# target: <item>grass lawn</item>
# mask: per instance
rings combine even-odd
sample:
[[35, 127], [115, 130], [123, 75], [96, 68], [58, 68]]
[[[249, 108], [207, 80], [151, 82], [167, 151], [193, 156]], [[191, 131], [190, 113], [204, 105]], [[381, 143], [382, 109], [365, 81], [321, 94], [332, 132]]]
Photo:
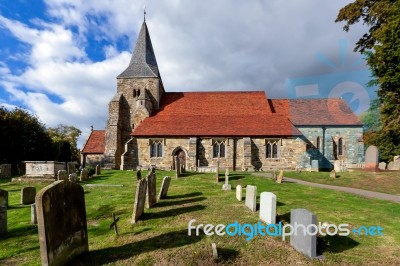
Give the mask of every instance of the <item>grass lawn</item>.
[[[277, 205], [278, 221], [289, 222], [290, 210], [296, 208], [306, 208], [315, 213], [319, 221], [333, 223], [348, 223], [352, 227], [379, 225], [384, 228], [384, 236], [375, 237], [369, 236], [326, 237], [321, 239], [324, 261], [310, 260], [292, 249], [288, 240], [283, 243], [279, 237], [258, 236], [247, 242], [244, 236], [207, 236], [203, 234], [199, 236], [188, 236], [187, 224], [192, 219], [197, 219], [196, 223], [227, 224], [237, 221], [241, 223], [258, 223], [258, 213], [252, 213], [243, 203], [236, 200], [234, 189], [229, 192], [222, 191], [223, 178], [221, 173], [220, 181], [217, 185], [213, 174], [185, 173], [181, 179], [175, 179], [172, 172], [157, 172], [157, 193], [163, 176], [170, 175], [172, 179], [167, 199], [161, 201], [151, 209], [146, 209], [142, 220], [138, 224], [130, 225], [136, 184], [135, 172], [129, 171], [103, 171], [102, 175], [82, 183], [107, 184], [122, 184], [124, 187], [84, 187], [87, 215], [90, 252], [77, 258], [72, 264], [77, 265], [97, 265], [101, 264], [124, 265], [213, 265], [211, 243], [216, 242], [219, 253], [218, 265], [234, 264], [247, 265], [339, 265], [356, 265], [375, 264], [400, 265], [400, 232], [398, 228], [400, 221], [400, 205], [386, 201], [367, 199], [349, 194], [290, 183], [277, 184], [272, 180], [245, 173], [231, 173], [230, 182], [234, 188], [238, 185], [257, 185], [258, 192], [269, 191], [277, 195]], [[8, 183], [1, 181], [0, 189], [9, 190], [8, 231], [7, 236], [0, 238], [0, 265], [40, 265], [39, 243], [36, 226], [30, 224], [30, 206], [20, 206], [20, 188], [28, 184]], [[109, 228], [113, 211], [120, 219], [118, 226], [120, 236], [116, 237], [113, 230]], [[46, 184], [36, 184], [38, 190]]]
[[396, 195], [400, 195], [400, 172], [389, 171], [371, 172], [360, 170], [354, 170], [353, 172], [349, 172], [337, 173], [337, 178], [329, 178], [329, 172], [304, 172], [300, 173], [292, 172], [285, 172], [284, 175], [288, 177], [294, 178], [316, 183], [332, 185], [349, 187], [385, 193]]

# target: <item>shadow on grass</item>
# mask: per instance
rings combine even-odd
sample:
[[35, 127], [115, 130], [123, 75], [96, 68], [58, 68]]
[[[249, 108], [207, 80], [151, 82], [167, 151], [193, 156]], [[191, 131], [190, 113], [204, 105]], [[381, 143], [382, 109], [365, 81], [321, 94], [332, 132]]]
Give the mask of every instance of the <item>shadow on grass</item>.
[[157, 207], [164, 207], [168, 206], [179, 205], [186, 204], [194, 202], [202, 201], [208, 198], [204, 197], [197, 197], [195, 198], [191, 198], [182, 200], [172, 201], [163, 201], [159, 202], [154, 206]]
[[29, 225], [27, 226], [20, 227], [16, 228], [12, 228], [11, 230], [8, 230], [6, 235], [0, 237], [0, 240], [5, 239], [12, 238], [29, 235], [38, 234], [38, 229], [36, 225]]
[[184, 194], [171, 196], [166, 196], [165, 199], [173, 199], [186, 198], [199, 196], [204, 194], [201, 192], [193, 192], [191, 193]]
[[233, 260], [239, 255], [239, 252], [233, 249], [223, 248], [217, 248], [218, 254], [218, 262]]
[[328, 236], [318, 237], [317, 240], [317, 254], [322, 254], [325, 252], [336, 253], [340, 253], [347, 250], [351, 249], [359, 245], [359, 242], [358, 242], [347, 236], [341, 236], [337, 235], [331, 236], [326, 235]]
[[230, 175], [229, 178], [229, 180], [233, 180], [231, 181], [235, 180], [239, 180], [244, 178], [244, 176], [240, 175]]
[[[99, 207], [89, 215], [93, 218], [91, 219], [106, 218], [111, 217], [112, 213], [115, 212], [115, 206], [113, 206], [108, 204], [106, 205], [102, 205]], [[117, 214], [120, 212], [116, 213]]]
[[29, 208], [31, 208], [31, 205], [25, 205], [19, 204], [17, 205], [8, 205], [7, 209], [9, 210], [14, 209]]
[[191, 212], [202, 210], [203, 210], [207, 207], [203, 205], [195, 205], [193, 206], [192, 206], [177, 208], [164, 211], [155, 213], [144, 213], [142, 216], [141, 220], [146, 220], [162, 218], [180, 215], [181, 214]]
[[188, 177], [193, 175], [197, 175], [197, 173], [188, 172], [184, 172], [180, 174], [179, 178], [184, 177]]
[[276, 219], [276, 223], [282, 222], [283, 224], [286, 223], [290, 223], [290, 212], [280, 215], [277, 215]]
[[176, 231], [163, 234], [140, 241], [126, 244], [121, 246], [108, 248], [92, 251], [88, 253], [80, 255], [66, 265], [102, 265], [116, 262], [121, 260], [125, 260], [143, 253], [153, 251], [159, 249], [167, 249], [180, 247], [198, 242], [203, 238], [203, 235], [195, 236], [188, 236], [188, 232], [186, 228], [185, 230]]

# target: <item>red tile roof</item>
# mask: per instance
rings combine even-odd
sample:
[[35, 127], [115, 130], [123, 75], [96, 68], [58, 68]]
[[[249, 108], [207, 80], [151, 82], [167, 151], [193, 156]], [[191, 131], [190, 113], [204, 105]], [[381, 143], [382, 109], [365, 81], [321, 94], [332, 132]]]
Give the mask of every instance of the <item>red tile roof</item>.
[[327, 125], [346, 126], [351, 125], [358, 126], [362, 126], [362, 124], [358, 117], [354, 114], [347, 104], [343, 99], [333, 98], [327, 99], [300, 99], [290, 100], [289, 109], [290, 115], [290, 119], [294, 125], [298, 126], [305, 125]]
[[82, 153], [89, 154], [104, 154], [105, 148], [105, 130], [93, 130], [90, 135], [85, 145], [82, 150]]
[[264, 91], [258, 92], [195, 92], [173, 93], [165, 93], [160, 105], [161, 109], [151, 117], [147, 118], [130, 134], [137, 137], [154, 136], [283, 136], [302, 135], [290, 122], [288, 116], [288, 102], [277, 102], [275, 107], [273, 101], [267, 99]]

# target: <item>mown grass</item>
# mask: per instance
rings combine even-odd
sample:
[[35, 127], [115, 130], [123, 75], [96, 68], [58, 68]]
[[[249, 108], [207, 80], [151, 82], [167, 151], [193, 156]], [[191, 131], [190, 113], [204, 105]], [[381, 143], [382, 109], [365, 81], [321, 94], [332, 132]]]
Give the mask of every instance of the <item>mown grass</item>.
[[354, 170], [353, 172], [349, 172], [337, 173], [337, 178], [329, 178], [329, 172], [303, 172], [299, 173], [293, 172], [285, 172], [285, 176], [303, 180], [316, 183], [350, 187], [355, 188], [391, 194], [400, 195], [400, 172], [390, 171], [386, 171], [372, 172], [361, 170]]
[[[325, 259], [321, 261], [308, 259], [291, 248], [288, 241], [282, 242], [280, 238], [258, 236], [250, 241], [245, 241], [245, 236], [235, 237], [224, 236], [188, 235], [187, 224], [192, 219], [196, 219], [197, 223], [228, 224], [237, 221], [241, 223], [258, 223], [258, 213], [253, 213], [245, 207], [244, 203], [236, 200], [234, 189], [229, 192], [222, 191], [223, 176], [217, 185], [213, 174], [185, 173], [181, 179], [175, 179], [172, 172], [157, 172], [157, 192], [160, 186], [163, 176], [169, 175], [173, 177], [167, 199], [160, 201], [154, 208], [146, 209], [142, 220], [133, 226], [130, 222], [136, 185], [135, 173], [131, 171], [103, 171], [102, 175], [82, 183], [105, 184], [122, 184], [124, 187], [84, 187], [88, 226], [90, 252], [75, 259], [71, 264], [80, 265], [209, 265], [215, 264], [212, 258], [211, 243], [216, 242], [219, 253], [218, 265], [234, 264], [251, 265], [289, 265], [293, 264], [310, 265], [324, 265], [351, 264], [355, 265], [376, 264], [399, 265], [400, 232], [397, 228], [400, 221], [400, 205], [386, 201], [367, 199], [350, 194], [289, 183], [277, 184], [272, 180], [243, 173], [232, 173], [230, 180], [233, 188], [237, 185], [256, 185], [259, 192], [270, 191], [276, 194], [278, 199], [278, 221], [289, 222], [291, 208], [306, 208], [315, 213], [319, 221], [338, 224], [347, 223], [354, 227], [378, 225], [384, 228], [384, 237], [358, 236], [321, 238]], [[0, 238], [0, 264], [40, 265], [39, 246], [36, 226], [30, 224], [30, 207], [19, 205], [19, 189], [26, 184], [12, 183], [1, 183], [0, 188], [10, 191], [10, 208], [8, 212], [9, 233], [6, 237]], [[113, 211], [121, 219], [118, 223], [119, 237], [115, 236], [113, 230], [109, 228]], [[46, 185], [36, 184], [38, 189]]]

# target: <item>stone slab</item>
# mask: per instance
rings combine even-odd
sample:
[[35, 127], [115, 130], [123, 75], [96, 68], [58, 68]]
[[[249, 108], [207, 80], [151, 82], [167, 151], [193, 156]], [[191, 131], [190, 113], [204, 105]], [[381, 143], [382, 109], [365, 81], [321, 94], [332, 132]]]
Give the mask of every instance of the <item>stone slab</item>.
[[166, 175], [163, 179], [159, 193], [158, 200], [162, 199], [167, 197], [167, 195], [171, 180], [171, 177], [167, 176]]
[[89, 179], [89, 174], [87, 170], [86, 169], [82, 169], [80, 173], [80, 181], [84, 181], [88, 179]]
[[57, 181], [52, 184], [42, 189], [38, 194], [36, 198], [36, 205], [38, 228], [42, 265], [64, 265], [69, 261], [78, 255], [89, 251], [88, 244], [88, 240], [86, 214], [84, 194], [83, 188], [78, 184], [66, 181]]
[[378, 164], [378, 168], [381, 170], [386, 170], [386, 163], [385, 162], [381, 162]]
[[100, 175], [101, 173], [101, 166], [100, 165], [96, 165], [95, 171], [95, 175]]
[[280, 170], [279, 174], [276, 180], [276, 182], [280, 184], [281, 182], [282, 184], [284, 172], [282, 171], [284, 170]]
[[32, 204], [31, 207], [31, 224], [37, 224], [37, 215], [36, 208], [36, 204]]
[[35, 187], [25, 187], [21, 189], [21, 204], [25, 205], [29, 205], [35, 203], [36, 189]]
[[262, 192], [260, 195], [260, 213], [259, 215], [261, 220], [268, 224], [275, 224], [276, 222], [276, 212], [277, 198], [275, 194], [270, 192]]
[[68, 171], [64, 170], [59, 170], [58, 173], [58, 180], [68, 180]]
[[[297, 226], [297, 234], [292, 234], [290, 237], [290, 243], [292, 247], [301, 253], [311, 258], [317, 258], [317, 234], [311, 235], [309, 232], [313, 234], [319, 229], [316, 228], [317, 224], [317, 217], [311, 212], [305, 209], [291, 209], [290, 218], [291, 224], [295, 229], [296, 225], [304, 225], [306, 229], [306, 233], [301, 226]], [[315, 225], [315, 227], [308, 230], [306, 228], [311, 225]]]
[[336, 171], [334, 170], [333, 169], [330, 173], [330, 178], [336, 178], [337, 176], [336, 175]]
[[241, 185], [237, 185], [236, 188], [236, 197], [238, 201], [242, 201], [243, 199], [243, 192], [242, 187]]
[[365, 169], [373, 171], [376, 171], [378, 167], [379, 157], [379, 151], [377, 147], [373, 145], [372, 145], [368, 147], [365, 154]]
[[7, 178], [11, 177], [11, 164], [1, 164], [0, 167], [0, 178]]
[[257, 197], [257, 188], [256, 186], [248, 185], [246, 187], [246, 195], [245, 204], [252, 212], [256, 212], [257, 206], [256, 195]]
[[139, 179], [137, 186], [136, 191], [134, 204], [132, 217], [131, 222], [132, 224], [136, 223], [144, 212], [144, 208], [146, 197], [147, 184], [147, 180], [145, 179], [141, 179], [140, 181]]
[[230, 191], [231, 189], [231, 185], [229, 184], [223, 184], [222, 189], [222, 190], [226, 191]]
[[0, 189], [0, 207], [4, 207], [7, 208], [8, 206], [8, 191]]
[[156, 174], [155, 176], [154, 172], [150, 172], [148, 176], [146, 177], [147, 181], [146, 200], [146, 208], [151, 208], [157, 202], [156, 187]]

